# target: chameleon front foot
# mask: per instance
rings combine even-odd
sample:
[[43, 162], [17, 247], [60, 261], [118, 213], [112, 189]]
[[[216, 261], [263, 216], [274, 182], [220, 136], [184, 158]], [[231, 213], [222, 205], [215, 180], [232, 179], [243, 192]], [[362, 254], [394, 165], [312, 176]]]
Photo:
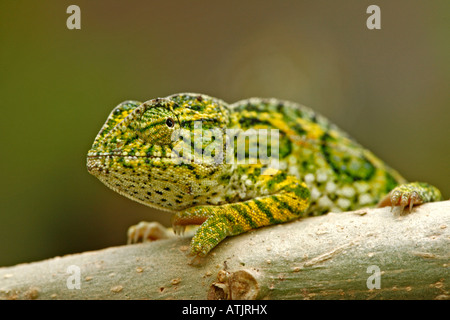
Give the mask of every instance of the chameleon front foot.
[[173, 230], [178, 234], [185, 231], [184, 230], [186, 226], [195, 225], [200, 225], [197, 230], [191, 241], [191, 246], [190, 254], [199, 257], [203, 257], [228, 235], [229, 235], [230, 223], [222, 213], [220, 207], [204, 207], [197, 207], [177, 213], [173, 216], [172, 221]]
[[409, 211], [410, 213], [414, 205], [419, 205], [428, 202], [438, 201], [443, 200], [440, 191], [435, 187], [426, 183], [416, 182], [412, 182], [414, 183], [403, 184], [396, 187], [379, 203], [379, 207], [391, 206], [391, 213], [394, 207], [400, 207], [400, 213], [403, 212], [405, 207], [409, 207]]
[[191, 241], [191, 249], [190, 254], [195, 256], [202, 257], [206, 256], [210, 251], [229, 235], [231, 234], [231, 230], [230, 221], [223, 215], [216, 215], [211, 217], [200, 226]]

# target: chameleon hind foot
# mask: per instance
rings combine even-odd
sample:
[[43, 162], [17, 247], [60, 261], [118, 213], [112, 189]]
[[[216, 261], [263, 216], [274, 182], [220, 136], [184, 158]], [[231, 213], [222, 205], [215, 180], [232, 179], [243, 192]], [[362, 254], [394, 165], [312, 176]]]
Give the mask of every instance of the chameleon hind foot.
[[158, 222], [149, 222], [143, 221], [138, 224], [129, 227], [127, 234], [127, 239], [128, 237], [127, 243], [130, 244], [142, 242], [147, 242], [170, 238], [174, 236], [170, 231]]
[[225, 215], [219, 214], [211, 217], [202, 224], [198, 229], [191, 241], [191, 249], [190, 254], [195, 256], [202, 257], [206, 256], [210, 251], [229, 235], [232, 235], [232, 227], [230, 222]]
[[429, 184], [425, 183], [418, 182], [409, 183], [400, 185], [396, 187], [387, 195], [380, 202], [378, 206], [381, 207], [387, 206], [391, 206], [391, 213], [393, 210], [393, 208], [397, 206], [400, 207], [400, 213], [403, 212], [405, 207], [409, 206], [409, 212], [411, 212], [413, 206], [422, 204], [428, 202], [440, 201], [442, 198], [440, 191], [435, 187]]

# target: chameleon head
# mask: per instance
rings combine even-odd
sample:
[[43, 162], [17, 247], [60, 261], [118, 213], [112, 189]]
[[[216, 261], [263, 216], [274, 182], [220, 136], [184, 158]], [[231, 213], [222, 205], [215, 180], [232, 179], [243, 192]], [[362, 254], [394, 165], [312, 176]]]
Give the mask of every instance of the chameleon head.
[[214, 202], [214, 196], [221, 187], [219, 183], [221, 176], [227, 176], [228, 166], [221, 162], [210, 161], [211, 157], [201, 157], [206, 148], [217, 150], [223, 147], [223, 143], [219, 144], [216, 140], [210, 139], [206, 144], [203, 133], [213, 130], [224, 131], [229, 121], [228, 109], [225, 102], [205, 95], [184, 93], [151, 100], [143, 103], [136, 101], [125, 101], [113, 109], [96, 138], [87, 156], [87, 167], [89, 172], [98, 178], [109, 187], [123, 195], [149, 206], [168, 211], [178, 211], [194, 205]]

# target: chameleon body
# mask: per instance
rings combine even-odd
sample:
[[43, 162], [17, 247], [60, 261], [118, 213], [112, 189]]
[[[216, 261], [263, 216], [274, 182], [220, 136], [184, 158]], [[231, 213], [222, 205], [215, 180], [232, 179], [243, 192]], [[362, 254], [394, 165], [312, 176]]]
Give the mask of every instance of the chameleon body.
[[[186, 225], [200, 225], [191, 242], [191, 253], [203, 257], [224, 238], [264, 226], [282, 223], [302, 217], [351, 210], [375, 205], [404, 207], [442, 199], [439, 190], [429, 184], [417, 182], [409, 183], [398, 173], [322, 116], [299, 104], [273, 99], [252, 98], [231, 104], [209, 96], [200, 94], [182, 93], [143, 102], [127, 101], [120, 104], [113, 110], [97, 136], [87, 157], [87, 167], [90, 172], [115, 191], [145, 205], [174, 213], [172, 220], [175, 232], [181, 232]], [[273, 166], [261, 157], [261, 149], [255, 153], [257, 145], [266, 149], [270, 159], [276, 158]], [[243, 154], [229, 146], [244, 142]], [[257, 132], [268, 133], [265, 137]], [[257, 139], [251, 142], [250, 135]]]

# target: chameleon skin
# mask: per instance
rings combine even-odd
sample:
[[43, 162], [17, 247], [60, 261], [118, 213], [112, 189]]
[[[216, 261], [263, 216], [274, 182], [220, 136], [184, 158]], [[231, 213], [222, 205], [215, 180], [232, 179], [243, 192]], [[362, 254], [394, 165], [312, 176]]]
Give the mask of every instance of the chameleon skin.
[[[403, 207], [442, 199], [438, 189], [428, 184], [416, 182], [408, 183], [403, 177], [325, 118], [306, 107], [294, 103], [272, 99], [251, 98], [231, 104], [203, 94], [182, 93], [141, 103], [137, 101], [127, 101], [120, 104], [113, 110], [97, 136], [87, 157], [87, 170], [116, 192], [145, 205], [174, 213], [172, 223], [176, 232], [181, 232], [186, 225], [201, 224], [191, 242], [191, 254], [204, 256], [226, 237], [238, 234], [261, 227], [285, 222], [304, 217], [326, 213], [353, 210], [378, 204]], [[250, 129], [279, 129], [278, 139], [257, 142], [278, 149], [278, 170], [270, 169], [272, 174], [262, 174], [269, 166], [263, 162], [240, 161], [238, 152], [227, 152], [227, 129], [234, 129], [236, 140]], [[192, 140], [175, 139], [173, 134], [182, 132]], [[251, 159], [250, 142], [245, 147], [245, 155]], [[172, 156], [174, 151], [182, 157], [183, 161]], [[217, 161], [218, 154], [226, 159], [231, 161]], [[211, 138], [212, 129], [218, 136]]]

